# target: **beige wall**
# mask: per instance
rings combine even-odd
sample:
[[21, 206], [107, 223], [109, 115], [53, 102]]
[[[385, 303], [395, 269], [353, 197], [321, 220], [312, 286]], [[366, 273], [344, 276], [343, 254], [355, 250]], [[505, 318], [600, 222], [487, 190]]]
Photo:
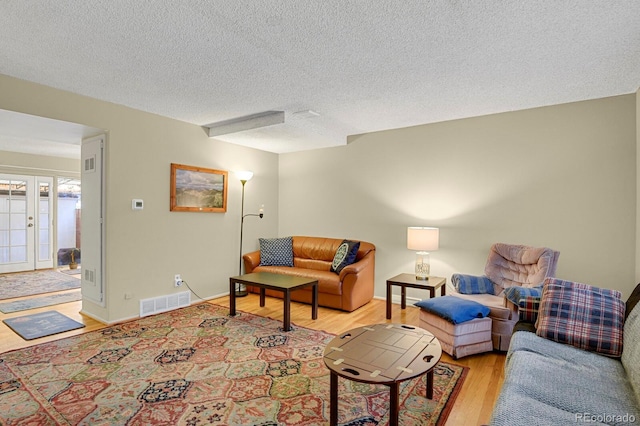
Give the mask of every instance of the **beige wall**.
[[[622, 290], [627, 296], [634, 286], [636, 237], [636, 100], [634, 94], [622, 96], [353, 136], [345, 147], [280, 155], [280, 235], [300, 234], [363, 239], [377, 245], [376, 296], [384, 297], [386, 279], [400, 272], [412, 272], [414, 256], [406, 247], [406, 226], [440, 226], [440, 250], [431, 254], [433, 274], [449, 278], [453, 272], [482, 274], [490, 244], [501, 242], [553, 247], [561, 252], [557, 274], [561, 278]], [[419, 292], [413, 292], [414, 297], [425, 296]]]
[[[278, 155], [233, 145], [209, 139], [201, 127], [0, 75], [0, 108], [92, 126], [107, 130], [106, 167], [107, 182], [106, 247], [106, 309], [85, 301], [82, 310], [108, 323], [139, 315], [139, 299], [173, 293], [179, 290], [173, 286], [173, 274], [179, 273], [197, 295], [207, 298], [228, 292], [228, 277], [238, 273], [239, 259], [240, 203], [241, 186], [231, 171], [245, 169], [255, 171], [254, 179], [247, 183], [245, 203], [246, 210], [257, 210], [260, 204], [265, 204], [266, 218], [245, 223], [245, 251], [256, 248], [258, 236], [277, 236], [278, 198]], [[171, 162], [230, 171], [227, 214], [169, 212], [170, 166]], [[146, 204], [143, 211], [131, 211], [132, 198], [142, 198]], [[125, 300], [124, 293], [133, 293], [133, 299]]]

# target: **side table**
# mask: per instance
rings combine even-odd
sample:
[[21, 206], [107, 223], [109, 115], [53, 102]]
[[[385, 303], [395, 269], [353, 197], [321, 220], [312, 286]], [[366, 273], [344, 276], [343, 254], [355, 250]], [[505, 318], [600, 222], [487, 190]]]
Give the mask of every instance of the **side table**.
[[435, 291], [440, 288], [442, 297], [446, 294], [446, 278], [432, 276], [425, 280], [416, 279], [415, 274], [403, 273], [387, 280], [386, 285], [386, 318], [391, 320], [392, 314], [392, 286], [396, 285], [401, 287], [401, 309], [406, 309], [406, 287], [420, 289], [429, 290], [431, 299], [435, 297]]

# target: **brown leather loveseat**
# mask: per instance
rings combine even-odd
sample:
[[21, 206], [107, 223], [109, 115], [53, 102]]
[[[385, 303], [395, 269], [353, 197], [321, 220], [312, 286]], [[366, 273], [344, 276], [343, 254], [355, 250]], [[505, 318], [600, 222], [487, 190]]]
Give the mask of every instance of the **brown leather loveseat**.
[[[373, 300], [374, 290], [375, 245], [360, 240], [360, 246], [357, 253], [355, 262], [341, 270], [339, 274], [329, 271], [337, 249], [344, 240], [330, 238], [299, 236], [293, 236], [293, 250], [294, 266], [260, 266], [260, 250], [243, 255], [245, 273], [260, 272], [267, 272], [308, 277], [318, 279], [318, 305], [351, 312]], [[292, 292], [291, 299], [303, 303], [311, 303], [311, 290], [306, 288]], [[266, 294], [275, 297], [282, 297], [282, 292], [266, 290]], [[248, 291], [259, 293], [259, 289], [248, 286]]]

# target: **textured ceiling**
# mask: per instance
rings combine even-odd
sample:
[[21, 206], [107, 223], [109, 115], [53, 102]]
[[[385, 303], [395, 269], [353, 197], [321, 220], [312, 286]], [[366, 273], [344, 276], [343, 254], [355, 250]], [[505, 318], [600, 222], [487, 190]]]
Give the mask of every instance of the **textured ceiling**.
[[[227, 120], [272, 110], [285, 111], [285, 123], [216, 138], [273, 152], [286, 152], [346, 144], [347, 135], [636, 92], [640, 84], [640, 0], [459, 1], [233, 0], [210, 1], [202, 0], [7, 0], [0, 2], [0, 73], [201, 125]], [[308, 117], [293, 113], [310, 109], [321, 115]]]

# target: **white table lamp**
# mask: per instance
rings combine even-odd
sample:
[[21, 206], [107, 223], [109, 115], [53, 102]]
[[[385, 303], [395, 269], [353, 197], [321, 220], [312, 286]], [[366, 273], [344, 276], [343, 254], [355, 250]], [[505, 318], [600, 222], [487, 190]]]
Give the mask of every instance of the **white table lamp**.
[[416, 257], [415, 270], [416, 278], [422, 280], [428, 280], [430, 272], [429, 252], [439, 249], [439, 228], [429, 227], [408, 227], [407, 232], [407, 249], [416, 251]]

